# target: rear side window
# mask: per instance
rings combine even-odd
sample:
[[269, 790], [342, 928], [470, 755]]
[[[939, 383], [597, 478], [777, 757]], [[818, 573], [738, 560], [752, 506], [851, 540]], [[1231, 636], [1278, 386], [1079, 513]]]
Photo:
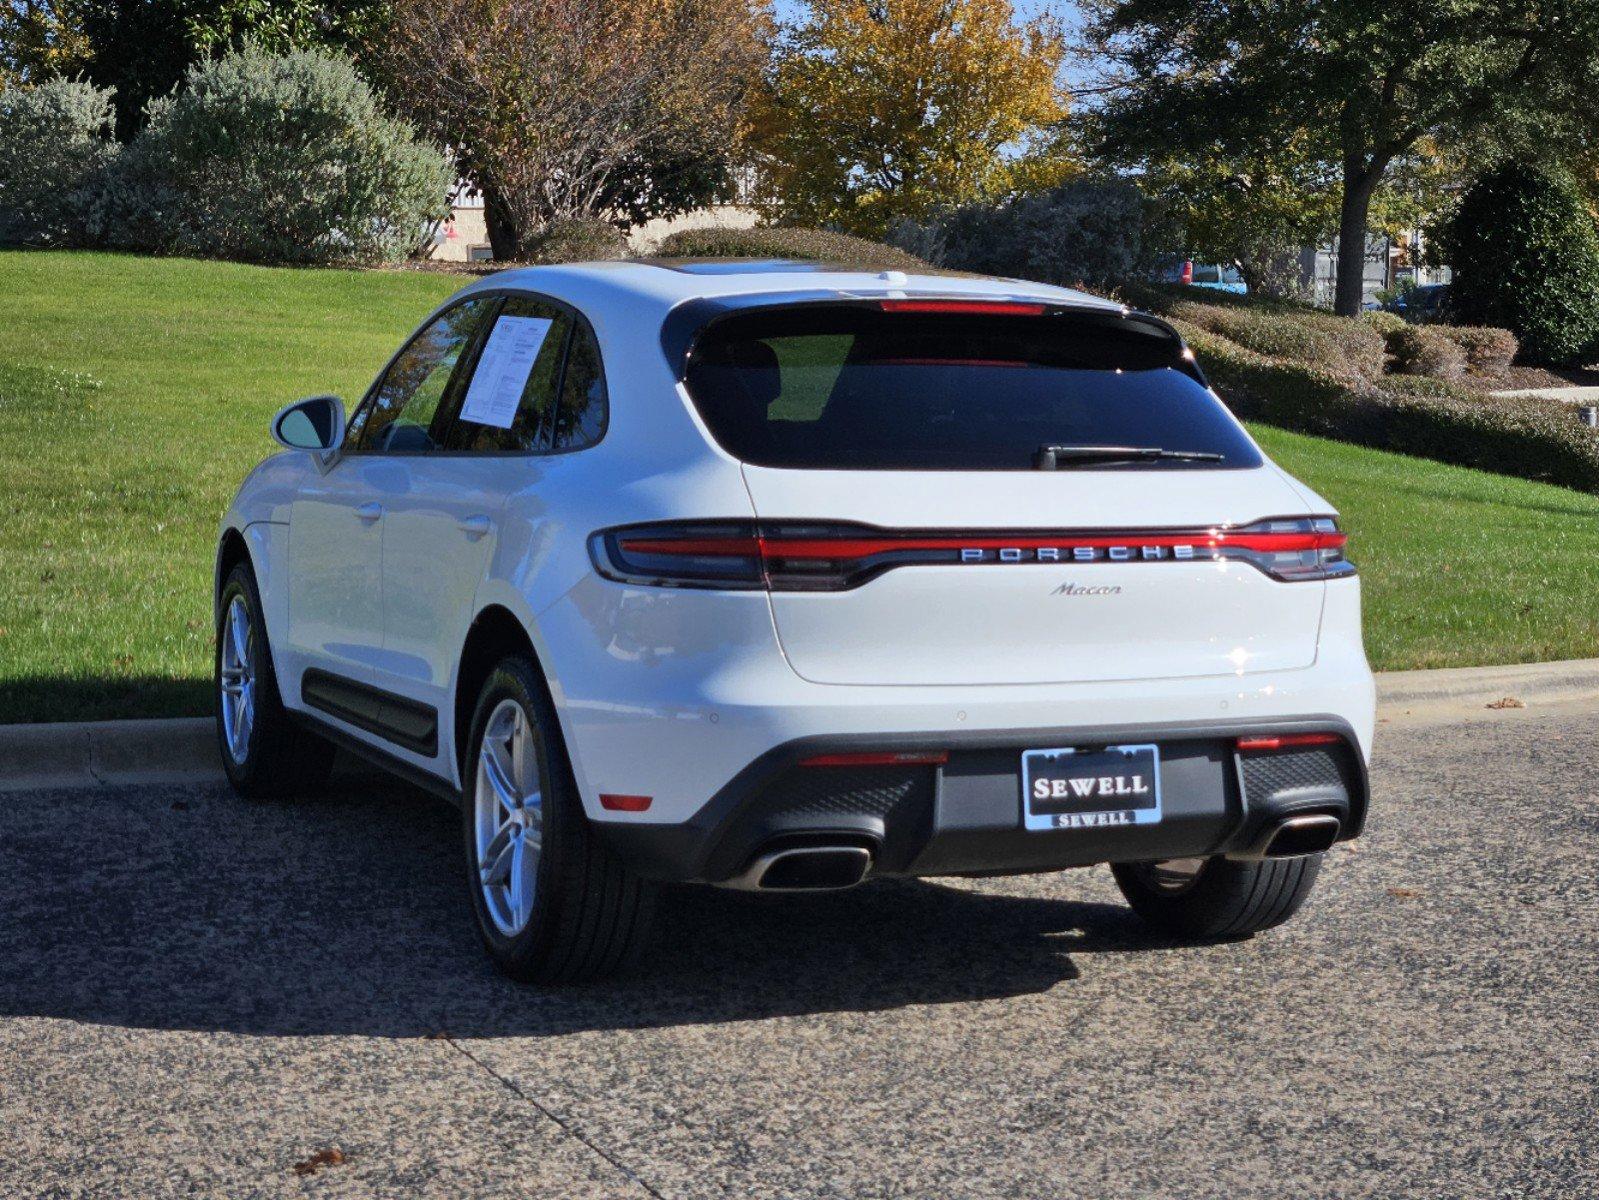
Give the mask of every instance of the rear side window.
[[525, 297], [508, 298], [484, 339], [469, 381], [463, 387], [449, 435], [449, 449], [460, 451], [533, 453], [584, 448], [598, 441], [605, 429], [607, 398], [597, 344], [587, 323], [558, 307]]
[[1219, 455], [1219, 460], [1095, 463], [1095, 469], [1247, 468], [1262, 465], [1260, 455], [1222, 407], [1191, 374], [1176, 338], [1158, 326], [1112, 313], [1052, 312], [1019, 315], [894, 311], [865, 306], [797, 305], [734, 315], [714, 322], [702, 333], [689, 358], [685, 386], [714, 437], [731, 455], [751, 464], [792, 468], [910, 470], [1030, 470], [1041, 446], [1130, 447]]

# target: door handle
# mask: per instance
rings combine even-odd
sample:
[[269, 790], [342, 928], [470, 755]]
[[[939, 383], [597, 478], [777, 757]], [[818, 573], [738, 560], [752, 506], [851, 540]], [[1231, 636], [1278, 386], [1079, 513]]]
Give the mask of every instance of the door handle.
[[375, 502], [370, 502], [357, 507], [355, 512], [361, 521], [369, 524], [381, 518], [384, 510], [382, 504]]
[[482, 537], [490, 531], [492, 522], [488, 516], [480, 514], [464, 518], [457, 522], [457, 528], [474, 539]]

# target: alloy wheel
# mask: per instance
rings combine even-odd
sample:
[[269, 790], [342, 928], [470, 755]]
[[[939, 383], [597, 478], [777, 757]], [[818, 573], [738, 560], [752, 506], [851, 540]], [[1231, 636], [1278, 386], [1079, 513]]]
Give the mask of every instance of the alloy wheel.
[[229, 604], [220, 633], [219, 698], [228, 750], [234, 764], [243, 765], [248, 755], [250, 738], [256, 716], [256, 680], [251, 653], [253, 649], [253, 631], [244, 597], [236, 595]]
[[505, 936], [515, 936], [526, 927], [533, 911], [543, 838], [542, 772], [538, 744], [526, 712], [518, 701], [507, 698], [496, 705], [487, 722], [477, 758], [474, 794], [474, 839], [478, 879], [486, 909], [496, 928]]

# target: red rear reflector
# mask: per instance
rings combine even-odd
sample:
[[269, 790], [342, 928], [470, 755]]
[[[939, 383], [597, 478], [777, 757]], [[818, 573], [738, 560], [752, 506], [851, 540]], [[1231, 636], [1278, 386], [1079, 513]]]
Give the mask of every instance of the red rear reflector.
[[804, 767], [840, 767], [945, 764], [948, 759], [947, 751], [932, 752], [871, 752], [832, 754], [814, 756], [801, 760], [800, 765]]
[[1041, 303], [1028, 303], [974, 300], [970, 301], [891, 299], [878, 302], [880, 309], [887, 312], [939, 313], [950, 314], [1026, 316], [1044, 315], [1047, 307]]
[[599, 798], [602, 808], [612, 811], [641, 812], [648, 810], [652, 804], [654, 797], [639, 795], [607, 794], [600, 794]]
[[1306, 733], [1240, 738], [1237, 742], [1237, 749], [1242, 752], [1261, 751], [1269, 751], [1292, 747], [1334, 744], [1343, 741], [1342, 735], [1332, 733]]

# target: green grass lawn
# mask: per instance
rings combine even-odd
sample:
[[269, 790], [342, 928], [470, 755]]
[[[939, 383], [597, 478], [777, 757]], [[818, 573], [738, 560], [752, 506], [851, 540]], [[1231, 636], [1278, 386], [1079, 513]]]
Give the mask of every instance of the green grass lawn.
[[[205, 713], [209, 708], [211, 558], [217, 520], [248, 467], [272, 450], [265, 423], [282, 402], [325, 389], [354, 398], [418, 318], [463, 281], [435, 274], [276, 269], [95, 254], [0, 252], [0, 514], [0, 722]], [[1261, 428], [1267, 450], [1343, 509], [1367, 590], [1369, 647], [1379, 669], [1599, 655], [1599, 498]]]

